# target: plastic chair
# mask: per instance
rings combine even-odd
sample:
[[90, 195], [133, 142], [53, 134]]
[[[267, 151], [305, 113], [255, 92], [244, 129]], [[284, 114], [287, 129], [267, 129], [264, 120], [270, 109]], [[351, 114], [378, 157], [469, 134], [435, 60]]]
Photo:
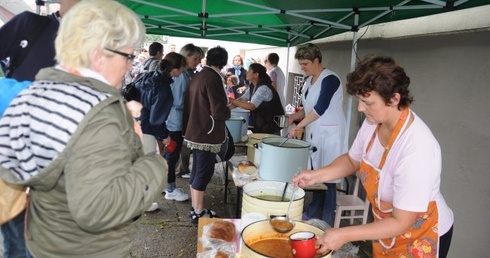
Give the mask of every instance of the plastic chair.
[[366, 224], [368, 216], [370, 204], [367, 198], [361, 199], [358, 194], [359, 194], [360, 179], [356, 175], [355, 180], [354, 189], [352, 194], [343, 194], [337, 195], [336, 206], [336, 211], [334, 225], [335, 228], [339, 228], [341, 219], [349, 219], [351, 225], [356, 218], [362, 219], [362, 224]]

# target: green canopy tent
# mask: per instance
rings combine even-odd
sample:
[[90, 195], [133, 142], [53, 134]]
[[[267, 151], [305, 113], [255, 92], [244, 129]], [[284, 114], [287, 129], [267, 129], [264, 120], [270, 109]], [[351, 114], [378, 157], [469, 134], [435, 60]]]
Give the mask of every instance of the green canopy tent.
[[[149, 34], [231, 41], [261, 44], [283, 47], [288, 47], [287, 59], [289, 59], [289, 47], [314, 40], [346, 32], [353, 32], [353, 45], [351, 59], [351, 70], [354, 66], [356, 61], [357, 42], [359, 29], [370, 25], [431, 15], [490, 4], [490, 0], [117, 0], [136, 12], [141, 18]], [[352, 98], [349, 97], [347, 105], [347, 121], [351, 120], [352, 112]], [[350, 131], [350, 121], [346, 131]]]
[[140, 16], [150, 34], [232, 41], [262, 44], [284, 47], [291, 46], [349, 31], [357, 32], [361, 28], [369, 25], [424, 16], [489, 4], [489, 0], [380, 0], [118, 0], [133, 10]]

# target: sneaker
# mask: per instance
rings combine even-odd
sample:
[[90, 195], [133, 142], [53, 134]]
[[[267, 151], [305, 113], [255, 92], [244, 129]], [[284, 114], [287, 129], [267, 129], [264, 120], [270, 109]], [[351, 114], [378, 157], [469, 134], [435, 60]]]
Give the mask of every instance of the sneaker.
[[176, 188], [171, 192], [165, 191], [165, 199], [170, 200], [181, 201], [185, 201], [189, 199], [189, 195], [185, 193], [184, 192], [181, 188]]
[[187, 179], [191, 178], [190, 177], [190, 173], [184, 173], [186, 174], [182, 174], [181, 177]]
[[191, 220], [192, 218], [192, 223], [197, 224], [198, 224], [199, 218], [213, 218], [217, 217], [217, 216], [216, 212], [207, 209], [203, 209], [200, 214], [195, 213], [195, 211], [192, 211]]
[[151, 212], [156, 211], [159, 207], [157, 203], [155, 202], [153, 202], [151, 206], [145, 211], [147, 212]]

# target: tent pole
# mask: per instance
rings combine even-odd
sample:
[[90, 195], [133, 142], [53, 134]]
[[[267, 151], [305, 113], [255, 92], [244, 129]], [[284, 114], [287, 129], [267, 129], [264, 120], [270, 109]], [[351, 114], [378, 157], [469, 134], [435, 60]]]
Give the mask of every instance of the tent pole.
[[207, 5], [206, 7], [206, 0], [203, 0], [202, 3], [202, 15], [203, 13], [202, 22], [202, 30], [201, 35], [204, 39], [206, 36], [206, 31], [207, 27], [206, 22], [206, 17], [205, 17]]
[[[352, 96], [349, 96], [347, 102], [347, 115], [346, 119], [347, 123], [346, 129], [348, 142], [350, 143], [350, 130], [352, 122], [352, 112], [353, 100]], [[354, 71], [357, 55], [357, 54], [358, 32], [359, 31], [353, 31], [352, 51], [351, 52], [351, 62], [350, 71]], [[359, 14], [355, 14], [355, 25], [357, 26], [359, 22]]]
[[[288, 95], [289, 91], [289, 82], [288, 84], [289, 78], [289, 68], [290, 48], [290, 44], [288, 41], [287, 48], [287, 52], [286, 61], [287, 59], [286, 66], [285, 82], [286, 90], [286, 96], [284, 96], [287, 102]], [[287, 105], [289, 103], [283, 103], [283, 105]], [[284, 92], [283, 93], [284, 95]]]

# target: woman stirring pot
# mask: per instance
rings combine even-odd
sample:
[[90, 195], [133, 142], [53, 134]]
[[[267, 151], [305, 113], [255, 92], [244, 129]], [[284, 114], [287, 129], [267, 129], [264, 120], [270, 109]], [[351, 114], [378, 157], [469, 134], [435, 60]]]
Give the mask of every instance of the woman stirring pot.
[[410, 81], [404, 70], [391, 57], [373, 56], [365, 59], [357, 64], [356, 69], [347, 76], [347, 92], [359, 99], [358, 110], [364, 113], [366, 118], [349, 152], [336, 159], [329, 165], [313, 171], [303, 171], [292, 180], [302, 188], [316, 183], [328, 181], [350, 175], [357, 171], [372, 207], [375, 222], [369, 224], [329, 229], [317, 242], [322, 245], [318, 252], [322, 252], [328, 249], [337, 250], [346, 242], [362, 240], [373, 240], [373, 257], [446, 257], [448, 252], [452, 236], [453, 214], [447, 205], [440, 191], [441, 159], [441, 152], [439, 144], [426, 124], [409, 107], [413, 100], [408, 89]]

